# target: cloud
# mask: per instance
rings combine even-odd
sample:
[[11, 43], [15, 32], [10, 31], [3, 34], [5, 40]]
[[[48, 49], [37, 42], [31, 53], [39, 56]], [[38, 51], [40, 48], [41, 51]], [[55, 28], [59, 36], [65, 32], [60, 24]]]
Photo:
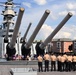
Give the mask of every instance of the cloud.
[[72, 10], [74, 11], [70, 10], [72, 11], [65, 11], [67, 10], [60, 12], [59, 13], [60, 16], [64, 16], [68, 14], [68, 12], [70, 12], [74, 15], [76, 15], [76, 11]]
[[[62, 27], [59, 31], [53, 38], [64, 38], [62, 37], [67, 38], [75, 39], [76, 37], [75, 33], [76, 29], [76, 26], [74, 25], [69, 25], [71, 26], [66, 26]], [[43, 40], [45, 40], [53, 31], [55, 29], [50, 26], [46, 24], [44, 24], [38, 34], [36, 38], [36, 39]]]
[[70, 12], [74, 15], [76, 15], [76, 10], [75, 12], [76, 7], [76, 3], [68, 3], [65, 5], [65, 9], [59, 12], [60, 17], [61, 16], [65, 16], [68, 12]]
[[71, 33], [69, 32], [60, 30], [54, 37], [55, 38], [71, 38]]
[[21, 3], [25, 6], [28, 6], [26, 7], [31, 8], [31, 3], [25, 2]]
[[68, 11], [70, 12], [74, 15], [76, 15], [76, 11], [72, 10], [74, 11], [70, 10], [72, 11]]
[[[74, 25], [69, 25], [71, 26], [66, 26], [62, 27], [59, 31], [53, 38], [67, 38], [76, 39], [75, 30], [76, 32], [76, 26]], [[45, 40], [53, 31], [54, 29], [50, 26], [46, 24], [44, 24], [41, 29], [39, 33], [36, 38], [37, 39], [41, 40]]]
[[67, 38], [69, 38], [71, 35], [71, 33], [66, 31], [63, 31], [62, 34], [63, 34], [62, 37]]
[[46, 0], [33, 0], [39, 5], [44, 5], [48, 2]]
[[76, 26], [75, 25], [71, 25], [69, 26], [65, 26], [58, 32], [54, 38], [64, 38], [62, 37], [67, 38], [75, 39], [76, 37], [75, 33], [76, 29]]
[[53, 31], [52, 27], [46, 24], [43, 24], [43, 25], [39, 32], [37, 36], [37, 39], [42, 39], [43, 40], [47, 38], [49, 34]]
[[66, 5], [68, 9], [73, 10], [71, 9], [76, 9], [76, 3], [67, 3]]
[[61, 11], [63, 12], [59, 12], [60, 17], [61, 16], [64, 16], [69, 12], [65, 11]]

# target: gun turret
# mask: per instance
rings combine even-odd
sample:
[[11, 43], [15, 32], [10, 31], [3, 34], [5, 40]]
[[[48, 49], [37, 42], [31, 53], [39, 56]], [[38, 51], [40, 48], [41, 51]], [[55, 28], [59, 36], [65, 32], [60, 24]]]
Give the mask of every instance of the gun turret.
[[35, 38], [41, 27], [50, 13], [50, 11], [48, 10], [46, 10], [43, 16], [35, 29], [33, 33], [26, 44], [24, 43], [21, 48], [22, 52], [22, 55], [25, 56], [30, 55], [30, 49], [31, 51], [30, 47]]
[[[56, 34], [64, 25], [70, 18], [72, 15], [72, 13], [70, 11], [66, 16], [56, 28], [45, 40], [44, 42], [39, 44], [40, 45], [36, 45], [36, 51], [38, 56], [40, 54], [45, 55], [43, 53], [45, 52], [43, 51], [46, 46], [49, 42], [51, 42], [52, 39]], [[41, 52], [41, 50], [42, 50], [42, 51]]]
[[24, 43], [28, 32], [30, 28], [32, 23], [30, 23], [26, 31], [26, 32], [23, 37], [22, 37], [20, 41], [23, 43], [23, 41]]
[[13, 57], [11, 56], [15, 55], [16, 51], [14, 45], [15, 47], [15, 44], [17, 36], [20, 26], [23, 14], [24, 10], [24, 8], [20, 8], [18, 16], [14, 30], [12, 38], [10, 43], [7, 44], [6, 49], [6, 55], [7, 53], [8, 57]]

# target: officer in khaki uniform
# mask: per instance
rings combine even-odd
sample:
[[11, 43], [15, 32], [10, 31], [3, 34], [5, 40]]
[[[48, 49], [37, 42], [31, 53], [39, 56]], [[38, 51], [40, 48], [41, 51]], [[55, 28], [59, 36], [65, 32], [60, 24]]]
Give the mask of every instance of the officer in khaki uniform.
[[56, 71], [56, 60], [57, 60], [56, 56], [52, 53], [51, 57], [50, 55], [51, 65], [51, 71]]
[[58, 55], [57, 58], [57, 70], [60, 71], [61, 69], [61, 65], [60, 58], [61, 60], [61, 55]]
[[76, 54], [74, 54], [73, 57], [73, 64], [72, 62], [73, 66], [73, 71], [76, 71]]
[[67, 54], [65, 52], [64, 55], [63, 55], [65, 59], [64, 66], [65, 71], [67, 71]]
[[62, 55], [60, 59], [61, 65], [61, 70], [59, 71], [65, 71], [65, 64], [66, 58]]
[[43, 71], [43, 69], [42, 65], [43, 59], [41, 55], [40, 55], [37, 57], [38, 61], [38, 66], [39, 72], [42, 71]]
[[48, 71], [49, 71], [49, 63], [50, 57], [48, 53], [46, 52], [45, 56], [44, 54], [45, 66], [45, 72]]
[[72, 69], [72, 55], [70, 53], [67, 57], [67, 71], [71, 71]]

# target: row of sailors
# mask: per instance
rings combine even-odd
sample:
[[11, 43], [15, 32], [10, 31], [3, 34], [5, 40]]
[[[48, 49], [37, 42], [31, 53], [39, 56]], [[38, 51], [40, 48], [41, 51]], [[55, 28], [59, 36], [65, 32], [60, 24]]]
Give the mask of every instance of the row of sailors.
[[65, 55], [59, 55], [57, 56], [53, 54], [49, 55], [50, 54], [46, 53], [43, 58], [40, 54], [37, 59], [38, 59], [38, 69], [39, 71], [43, 71], [43, 67], [42, 63], [44, 59], [45, 69], [44, 71], [49, 71], [49, 61], [51, 61], [51, 71], [57, 71], [55, 70], [60, 71], [73, 71], [71, 70], [76, 71], [76, 55], [69, 55], [63, 54]]

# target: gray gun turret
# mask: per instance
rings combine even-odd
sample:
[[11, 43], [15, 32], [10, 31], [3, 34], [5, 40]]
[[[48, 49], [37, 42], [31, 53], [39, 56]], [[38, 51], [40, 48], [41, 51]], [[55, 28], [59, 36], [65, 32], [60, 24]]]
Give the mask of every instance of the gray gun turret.
[[64, 25], [71, 17], [72, 15], [73, 14], [69, 12], [66, 16], [56, 28], [45, 40], [45, 41], [41, 43], [42, 42], [37, 43], [36, 48], [37, 55], [41, 54], [44, 55], [44, 49], [49, 42], [51, 42], [52, 39], [57, 33]]
[[15, 56], [16, 50], [15, 49], [15, 45], [17, 37], [18, 32], [20, 27], [21, 22], [24, 10], [24, 8], [20, 8], [18, 16], [14, 30], [12, 38], [10, 43], [7, 44], [6, 49], [6, 53], [8, 56], [8, 60], [10, 56], [11, 58], [14, 54]]
[[30, 55], [30, 49], [31, 51], [30, 47], [35, 38], [43, 24], [48, 16], [50, 12], [49, 10], [46, 10], [43, 16], [35, 29], [33, 33], [25, 45], [25, 43], [23, 43], [21, 48], [22, 52], [22, 55], [25, 56]]

